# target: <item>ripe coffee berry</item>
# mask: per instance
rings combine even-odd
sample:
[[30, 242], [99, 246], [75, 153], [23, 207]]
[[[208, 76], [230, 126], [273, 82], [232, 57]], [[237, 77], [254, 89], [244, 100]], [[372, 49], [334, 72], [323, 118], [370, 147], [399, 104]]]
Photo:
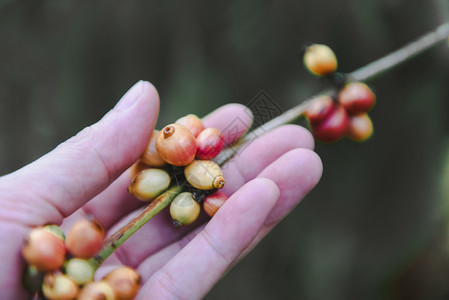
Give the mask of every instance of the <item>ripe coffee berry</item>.
[[197, 149], [196, 158], [202, 160], [209, 160], [215, 158], [219, 154], [223, 147], [224, 143], [222, 135], [219, 129], [215, 128], [206, 128], [196, 137]]
[[106, 282], [111, 286], [114, 291], [117, 300], [129, 300], [134, 299], [137, 293], [142, 280], [141, 276], [133, 269], [129, 267], [123, 266], [112, 271], [105, 276], [102, 280]]
[[219, 209], [225, 202], [229, 197], [221, 191], [218, 191], [210, 195], [205, 198], [203, 204], [203, 208], [206, 213], [209, 217], [213, 217], [215, 214]]
[[334, 53], [328, 46], [320, 44], [314, 44], [306, 48], [303, 58], [303, 61], [306, 68], [308, 70], [313, 74], [319, 76], [323, 76], [328, 75], [335, 72], [337, 68], [337, 59]]
[[182, 125], [184, 126], [191, 131], [195, 138], [205, 129], [203, 122], [196, 115], [192, 114], [189, 114], [179, 119], [174, 123]]
[[64, 264], [66, 252], [63, 240], [58, 236], [43, 227], [39, 227], [31, 230], [28, 235], [22, 248], [22, 253], [24, 258], [28, 264], [37, 268], [38, 270], [43, 271], [54, 270], [59, 268]]
[[72, 227], [67, 235], [66, 241], [66, 245], [67, 249], [73, 256], [86, 259], [92, 257], [99, 251], [102, 246], [105, 235], [105, 233], [102, 227], [98, 222], [93, 219], [82, 219], [75, 223]]
[[153, 132], [149, 142], [145, 150], [142, 154], [140, 158], [140, 161], [146, 165], [152, 167], [161, 167], [165, 165], [166, 163], [159, 155], [156, 148], [156, 139], [160, 131], [158, 130], [153, 130]]
[[335, 109], [322, 121], [316, 124], [311, 123], [312, 132], [316, 139], [323, 142], [329, 143], [337, 141], [345, 135], [348, 129], [349, 123], [349, 118], [345, 108], [340, 105], [336, 105]]
[[163, 160], [172, 165], [177, 166], [186, 166], [194, 160], [197, 147], [195, 138], [191, 131], [182, 125], [178, 124], [172, 124], [164, 127], [158, 135], [156, 141], [156, 148], [159, 155]]
[[347, 133], [348, 137], [355, 141], [361, 142], [366, 140], [372, 136], [373, 132], [373, 125], [371, 119], [367, 113], [361, 113], [361, 114], [350, 116], [349, 127]]
[[331, 96], [326, 95], [322, 95], [312, 100], [312, 101], [308, 106], [305, 112], [305, 116], [311, 124], [317, 124], [321, 122], [330, 115], [335, 108], [335, 104]]
[[339, 91], [338, 96], [338, 102], [344, 107], [345, 107], [349, 114], [357, 114], [367, 112], [375, 105], [376, 99], [375, 95], [367, 85], [361, 82], [352, 82], [347, 84]]

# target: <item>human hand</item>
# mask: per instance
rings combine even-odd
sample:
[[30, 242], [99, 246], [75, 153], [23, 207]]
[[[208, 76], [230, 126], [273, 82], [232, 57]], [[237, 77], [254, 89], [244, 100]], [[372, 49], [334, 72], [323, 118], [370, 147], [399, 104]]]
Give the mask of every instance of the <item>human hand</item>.
[[[152, 219], [119, 248], [98, 271], [100, 273], [112, 265], [125, 264], [137, 269], [144, 280], [137, 299], [195, 299], [203, 297], [229, 268], [253, 248], [277, 223], [283, 219], [316, 184], [321, 176], [322, 166], [319, 158], [312, 150], [314, 146], [313, 138], [307, 130], [299, 126], [287, 125], [278, 128], [260, 137], [242, 150], [222, 168], [226, 183], [223, 191], [231, 196], [208, 223], [205, 217], [191, 225], [178, 229], [171, 227], [170, 219], [164, 211]], [[85, 129], [38, 160], [13, 173], [0, 177], [0, 241], [0, 256], [3, 260], [0, 266], [0, 286], [3, 299], [23, 299], [27, 297], [20, 280], [24, 264], [20, 251], [25, 237], [31, 228], [47, 224], [67, 224], [86, 214], [92, 215], [108, 230], [112, 232], [129, 219], [142, 204], [127, 193], [130, 176], [126, 169], [135, 162], [143, 151], [152, 133], [157, 117], [159, 105], [158, 94], [151, 84], [141, 81], [123, 96], [119, 103], [97, 123]], [[250, 118], [242, 105], [232, 104], [220, 108], [203, 119], [206, 127], [215, 127], [222, 130], [237, 117], [250, 123]]]

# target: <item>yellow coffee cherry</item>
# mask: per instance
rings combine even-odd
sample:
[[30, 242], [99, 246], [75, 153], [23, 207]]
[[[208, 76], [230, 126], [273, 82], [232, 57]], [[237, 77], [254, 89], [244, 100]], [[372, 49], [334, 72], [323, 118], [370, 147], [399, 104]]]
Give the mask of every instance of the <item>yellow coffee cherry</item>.
[[173, 220], [173, 224], [177, 227], [183, 226], [184, 225], [188, 225], [194, 222], [198, 218], [201, 208], [199, 204], [194, 199], [192, 193], [188, 192], [183, 192], [178, 195], [172, 202], [170, 206], [170, 214]]
[[219, 165], [212, 161], [206, 160], [194, 160], [192, 163], [185, 167], [184, 172], [186, 180], [194, 187], [203, 190], [219, 189], [223, 187], [225, 182], [221, 169]]
[[149, 168], [151, 169], [146, 169], [137, 174], [128, 188], [128, 192], [134, 196], [138, 199], [142, 201], [150, 201], [158, 196], [167, 189], [170, 183], [170, 177], [168, 173], [164, 170], [153, 168]]
[[337, 68], [337, 59], [334, 53], [328, 46], [320, 44], [314, 44], [306, 48], [303, 58], [304, 66], [313, 74], [319, 76], [324, 76], [333, 73]]

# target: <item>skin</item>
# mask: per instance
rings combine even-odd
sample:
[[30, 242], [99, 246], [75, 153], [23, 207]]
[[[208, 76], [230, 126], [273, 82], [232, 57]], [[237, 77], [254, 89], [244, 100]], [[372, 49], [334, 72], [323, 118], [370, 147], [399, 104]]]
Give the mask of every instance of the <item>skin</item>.
[[[97, 272], [98, 278], [121, 263], [135, 268], [142, 275], [143, 283], [136, 299], [198, 299], [204, 296], [227, 271], [256, 245], [276, 224], [280, 222], [319, 181], [322, 171], [321, 159], [313, 151], [314, 143], [313, 138], [307, 130], [298, 126], [285, 125], [260, 137], [242, 150], [222, 168], [227, 182], [223, 190], [230, 197], [210, 222], [204, 216], [189, 226], [178, 229], [172, 228], [166, 210], [159, 214], [144, 226], [112, 255]], [[0, 287], [3, 299], [25, 299], [30, 297], [21, 286], [20, 274], [24, 264], [20, 251], [24, 238], [31, 228], [46, 224], [61, 224], [65, 231], [78, 219], [88, 214], [93, 215], [109, 232], [113, 232], [131, 218], [142, 204], [127, 193], [130, 175], [127, 170], [145, 149], [154, 127], [159, 107], [159, 99], [156, 89], [148, 82], [140, 81], [125, 94], [116, 106], [97, 123], [88, 127], [41, 158], [13, 173], [0, 177], [0, 240], [0, 256], [3, 261], [0, 265]], [[223, 131], [235, 117], [240, 117], [239, 127], [251, 123], [251, 118], [243, 105], [231, 104], [222, 107], [203, 118], [206, 127], [216, 127]], [[224, 133], [225, 144], [230, 142], [237, 137]]]

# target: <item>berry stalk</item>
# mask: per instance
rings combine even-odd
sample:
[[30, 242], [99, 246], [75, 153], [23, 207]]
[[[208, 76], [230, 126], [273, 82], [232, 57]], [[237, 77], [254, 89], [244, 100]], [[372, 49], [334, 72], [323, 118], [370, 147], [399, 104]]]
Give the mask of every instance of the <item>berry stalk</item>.
[[173, 186], [166, 191], [147, 205], [139, 214], [123, 227], [115, 233], [106, 239], [100, 252], [88, 261], [97, 269], [118, 247], [119, 247], [132, 235], [146, 223], [171, 203], [172, 201], [182, 190], [182, 186]]

